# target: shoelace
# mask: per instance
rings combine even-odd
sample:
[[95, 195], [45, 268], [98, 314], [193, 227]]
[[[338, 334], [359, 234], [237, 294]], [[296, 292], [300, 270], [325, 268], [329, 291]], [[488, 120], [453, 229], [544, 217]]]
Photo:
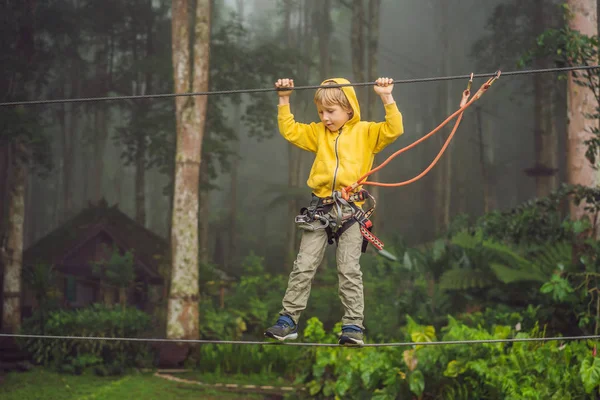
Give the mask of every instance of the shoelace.
[[275, 325], [278, 326], [285, 328], [286, 327], [291, 327], [291, 325], [285, 321], [281, 320], [278, 320]]

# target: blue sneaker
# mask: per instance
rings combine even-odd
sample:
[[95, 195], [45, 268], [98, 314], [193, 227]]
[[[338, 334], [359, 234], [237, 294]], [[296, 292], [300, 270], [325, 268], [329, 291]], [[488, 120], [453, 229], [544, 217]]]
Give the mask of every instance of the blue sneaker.
[[267, 329], [264, 334], [266, 336], [280, 341], [291, 340], [295, 340], [298, 336], [297, 327], [293, 321], [290, 317], [286, 315], [280, 316], [275, 325]]
[[342, 331], [340, 335], [338, 343], [341, 345], [364, 345], [364, 336], [363, 332], [361, 328], [355, 325], [346, 325], [342, 327]]

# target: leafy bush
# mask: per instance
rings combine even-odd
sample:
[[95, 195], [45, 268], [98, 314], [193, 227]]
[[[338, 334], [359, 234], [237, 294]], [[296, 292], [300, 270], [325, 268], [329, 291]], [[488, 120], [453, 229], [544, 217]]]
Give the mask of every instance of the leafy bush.
[[[66, 372], [80, 373], [85, 367], [101, 364], [110, 367], [108, 371], [104, 369], [103, 374], [120, 372], [125, 367], [144, 364], [144, 357], [149, 357], [149, 349], [147, 344], [140, 342], [118, 341], [114, 340], [38, 339], [29, 338], [22, 341], [22, 345], [33, 357], [36, 362], [45, 365], [53, 365], [59, 370]], [[120, 307], [110, 308], [106, 306], [96, 304], [91, 307], [72, 311], [61, 310], [52, 312], [47, 316], [43, 329], [44, 335], [59, 336], [103, 337], [110, 338], [115, 337], [134, 338], [143, 337], [151, 330], [151, 318], [145, 313], [134, 308], [124, 308]], [[40, 334], [40, 323], [35, 316], [23, 323], [22, 334]]]
[[[592, 343], [551, 341], [547, 342], [533, 342], [473, 344], [438, 346], [415, 346], [408, 349], [400, 347], [351, 349], [333, 348], [318, 348], [310, 351], [313, 361], [302, 364], [307, 366], [302, 375], [311, 396], [315, 398], [370, 398], [374, 399], [421, 398], [468, 399], [476, 398], [497, 399], [567, 399], [595, 398], [600, 392], [600, 359], [595, 357]], [[416, 342], [463, 340], [479, 340], [517, 338], [532, 338], [545, 336], [537, 326], [527, 332], [522, 331], [520, 322], [515, 325], [494, 325], [488, 329], [478, 326], [469, 326], [454, 318], [449, 317], [449, 324], [441, 330], [441, 339], [433, 326], [420, 325], [407, 316], [408, 324], [405, 331], [405, 340]], [[311, 320], [310, 326], [305, 331], [305, 336], [311, 336], [322, 341], [332, 340], [334, 336], [325, 333], [318, 321]], [[508, 318], [519, 321], [523, 319], [513, 314]]]

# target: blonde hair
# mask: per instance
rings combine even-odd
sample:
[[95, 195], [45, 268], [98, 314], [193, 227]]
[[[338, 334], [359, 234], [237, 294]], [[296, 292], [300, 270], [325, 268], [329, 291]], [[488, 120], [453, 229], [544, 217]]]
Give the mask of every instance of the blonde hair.
[[[344, 111], [349, 112], [353, 112], [353, 110], [348, 99], [340, 86], [335, 88], [321, 88], [317, 89], [314, 97], [314, 101], [316, 105], [320, 105], [326, 107], [335, 105], [339, 105]], [[323, 85], [338, 84], [332, 80], [328, 80], [323, 83]]]

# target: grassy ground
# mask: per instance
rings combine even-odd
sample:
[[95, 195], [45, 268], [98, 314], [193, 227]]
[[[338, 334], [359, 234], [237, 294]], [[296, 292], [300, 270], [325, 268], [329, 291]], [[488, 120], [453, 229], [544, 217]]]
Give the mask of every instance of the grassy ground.
[[[59, 374], [42, 368], [37, 368], [29, 372], [21, 373], [11, 373], [5, 376], [0, 384], [0, 399], [7, 400], [95, 400], [144, 399], [142, 400], [178, 399], [182, 400], [193, 399], [220, 400], [241, 399], [264, 399], [269, 397], [259, 394], [245, 394], [214, 390], [194, 385], [168, 381], [155, 376], [151, 373], [133, 373], [119, 377], [99, 377], [91, 373], [86, 373], [80, 376]], [[202, 381], [202, 376], [194, 374], [194, 379]], [[209, 381], [214, 381], [216, 377], [211, 377]], [[232, 383], [230, 378], [227, 383]]]

